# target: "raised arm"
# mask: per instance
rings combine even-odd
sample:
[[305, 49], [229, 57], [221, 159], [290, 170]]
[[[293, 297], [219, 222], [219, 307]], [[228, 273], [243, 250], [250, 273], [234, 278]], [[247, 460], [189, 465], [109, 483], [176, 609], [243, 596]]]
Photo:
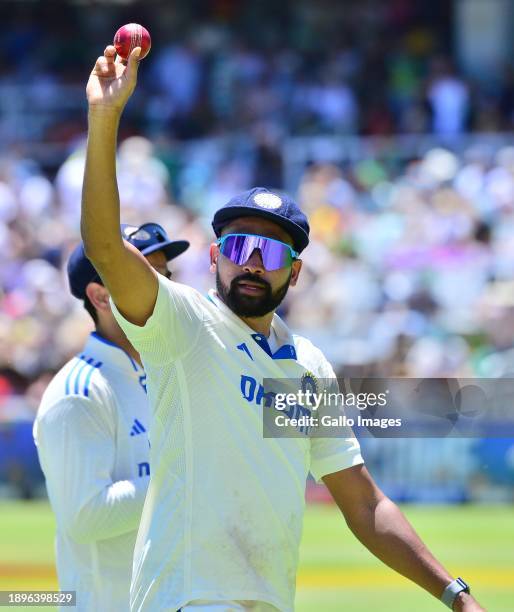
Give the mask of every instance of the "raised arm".
[[117, 58], [114, 47], [109, 45], [96, 62], [88, 81], [86, 90], [89, 107], [89, 120], [87, 153], [82, 198], [81, 223], [81, 233], [87, 255], [99, 273], [120, 312], [135, 325], [143, 325], [152, 313], [156, 300], [158, 288], [156, 273], [141, 253], [131, 245], [123, 241], [120, 230], [120, 206], [116, 175], [116, 149], [118, 126], [124, 108], [136, 85], [140, 48], [136, 47], [132, 52], [126, 66]]

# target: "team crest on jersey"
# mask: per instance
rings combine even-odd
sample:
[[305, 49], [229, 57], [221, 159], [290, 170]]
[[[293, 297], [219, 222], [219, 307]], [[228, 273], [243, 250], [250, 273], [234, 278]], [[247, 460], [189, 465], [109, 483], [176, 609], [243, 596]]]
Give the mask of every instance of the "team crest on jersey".
[[270, 209], [277, 209], [282, 205], [282, 201], [280, 197], [275, 194], [269, 193], [258, 193], [253, 197], [254, 203], [263, 208]]
[[301, 378], [301, 388], [304, 393], [308, 391], [313, 394], [317, 394], [319, 391], [319, 385], [317, 380], [311, 371], [306, 371]]

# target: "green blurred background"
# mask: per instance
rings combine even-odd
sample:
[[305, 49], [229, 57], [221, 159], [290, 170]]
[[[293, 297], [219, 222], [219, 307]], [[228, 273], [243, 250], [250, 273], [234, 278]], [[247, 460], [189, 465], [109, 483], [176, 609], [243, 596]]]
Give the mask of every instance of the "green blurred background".
[[[377, 561], [350, 533], [337, 509], [331, 504], [312, 504], [307, 507], [296, 599], [298, 612], [335, 612], [341, 610], [360, 612], [378, 609], [382, 612], [428, 612], [442, 609], [440, 603]], [[514, 509], [510, 507], [485, 505], [463, 506], [428, 506], [406, 505], [403, 510], [431, 549], [455, 575], [461, 575], [473, 585], [473, 591], [490, 612], [511, 612], [514, 606]], [[53, 516], [47, 502], [12, 502], [1, 503], [0, 550], [0, 589], [41, 590], [57, 588], [54, 566], [53, 540], [55, 527]]]

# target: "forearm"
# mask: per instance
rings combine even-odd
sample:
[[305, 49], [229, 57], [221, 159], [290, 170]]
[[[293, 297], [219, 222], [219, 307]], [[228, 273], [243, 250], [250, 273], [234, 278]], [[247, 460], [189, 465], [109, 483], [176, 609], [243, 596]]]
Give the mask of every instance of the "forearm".
[[116, 178], [116, 150], [117, 136], [120, 114], [116, 109], [92, 107], [89, 112], [89, 125], [87, 151], [82, 198], [81, 231], [87, 255], [96, 262], [109, 258], [114, 249], [123, 247], [120, 231], [120, 207], [118, 190]]
[[393, 569], [425, 589], [439, 599], [444, 589], [453, 578], [433, 556], [410, 525], [398, 507], [389, 498], [383, 497], [375, 506], [365, 507], [361, 510], [358, 517], [347, 521], [350, 528], [359, 540], [378, 558]]
[[68, 521], [68, 531], [73, 538], [82, 542], [102, 540], [114, 537], [134, 531], [138, 528], [148, 485], [148, 477], [132, 480], [118, 481], [105, 488], [70, 517]]
[[[428, 550], [397, 506], [378, 488], [364, 465], [359, 465], [324, 476], [323, 479], [344, 516], [349, 527], [356, 536], [373, 554], [390, 567], [425, 589], [439, 599], [453, 578]], [[454, 604], [454, 610], [461, 612], [485, 612], [471, 595], [460, 593]]]

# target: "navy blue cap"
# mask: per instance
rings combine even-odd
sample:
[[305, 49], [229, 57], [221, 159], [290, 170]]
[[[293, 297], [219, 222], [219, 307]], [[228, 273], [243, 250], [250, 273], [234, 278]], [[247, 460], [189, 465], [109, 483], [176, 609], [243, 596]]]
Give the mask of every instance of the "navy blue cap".
[[[189, 248], [189, 242], [184, 240], [170, 240], [165, 230], [157, 223], [146, 223], [138, 227], [126, 224], [121, 224], [122, 237], [137, 248], [142, 254], [147, 255], [156, 251], [162, 251], [169, 262]], [[89, 283], [95, 281], [100, 281], [100, 277], [92, 264], [85, 254], [83, 243], [80, 243], [73, 251], [68, 261], [67, 270], [71, 294], [80, 299], [84, 299], [86, 295], [86, 288]]]
[[257, 187], [236, 196], [215, 213], [212, 224], [215, 234], [219, 237], [224, 226], [234, 219], [247, 216], [259, 216], [271, 220], [284, 229], [292, 238], [295, 250], [300, 252], [309, 244], [309, 224], [307, 218], [293, 199], [286, 195], [273, 192], [265, 188]]

